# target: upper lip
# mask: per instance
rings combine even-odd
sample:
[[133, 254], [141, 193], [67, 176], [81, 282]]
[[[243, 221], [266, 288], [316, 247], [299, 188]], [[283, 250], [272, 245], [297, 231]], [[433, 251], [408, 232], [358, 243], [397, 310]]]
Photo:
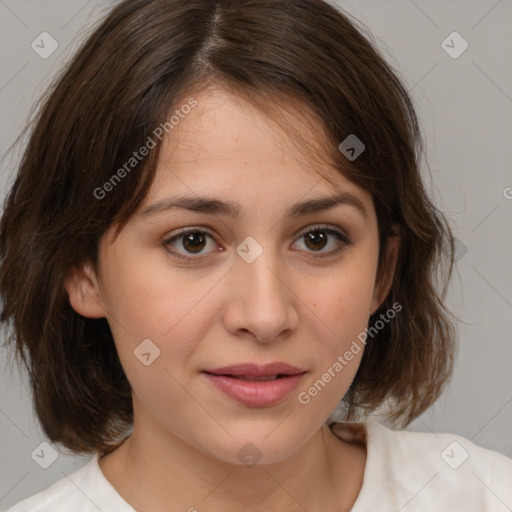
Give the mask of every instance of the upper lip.
[[204, 370], [206, 373], [218, 375], [249, 376], [247, 377], [264, 377], [278, 375], [296, 375], [304, 373], [306, 372], [304, 370], [283, 362], [273, 362], [261, 366], [251, 363], [244, 363], [221, 367], [213, 369]]

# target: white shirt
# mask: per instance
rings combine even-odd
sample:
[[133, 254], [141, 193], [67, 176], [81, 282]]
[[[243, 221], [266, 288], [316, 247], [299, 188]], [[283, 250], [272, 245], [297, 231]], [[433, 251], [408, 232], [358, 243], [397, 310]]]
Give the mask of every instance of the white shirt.
[[[422, 512], [426, 511], [445, 512], [512, 512], [512, 459], [495, 451], [482, 448], [465, 438], [455, 434], [396, 431], [372, 421], [364, 423], [337, 423], [331, 427], [338, 437], [348, 440], [362, 440], [367, 445], [367, 458], [362, 487], [351, 512]], [[136, 512], [133, 508], [120, 496], [101, 471], [97, 454], [80, 469], [41, 492], [22, 501], [7, 512]]]

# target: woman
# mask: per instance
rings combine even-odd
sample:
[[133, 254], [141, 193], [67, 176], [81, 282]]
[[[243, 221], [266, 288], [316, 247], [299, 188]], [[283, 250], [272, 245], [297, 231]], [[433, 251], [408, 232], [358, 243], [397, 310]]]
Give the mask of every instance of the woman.
[[[12, 512], [58, 510], [256, 510], [499, 510], [500, 502], [511, 503], [512, 460], [455, 435], [400, 432], [368, 420], [368, 413], [383, 409], [389, 421], [404, 427], [426, 410], [440, 395], [452, 371], [455, 349], [454, 327], [442, 300], [453, 260], [451, 230], [427, 196], [419, 173], [420, 136], [414, 109], [403, 86], [379, 54], [342, 13], [320, 0], [233, 1], [131, 0], [119, 3], [77, 53], [43, 104], [3, 213], [1, 228], [3, 321], [12, 324], [12, 342], [30, 373], [36, 410], [47, 437], [76, 453], [93, 453], [93, 460], [76, 473], [12, 508]], [[342, 423], [330, 421], [341, 400], [345, 412]], [[444, 281], [435, 283], [435, 276], [445, 268]]]

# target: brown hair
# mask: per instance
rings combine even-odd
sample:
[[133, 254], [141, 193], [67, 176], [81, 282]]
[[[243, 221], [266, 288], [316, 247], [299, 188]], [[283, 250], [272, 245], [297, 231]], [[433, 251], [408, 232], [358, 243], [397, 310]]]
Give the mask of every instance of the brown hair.
[[[10, 325], [8, 342], [14, 343], [17, 357], [28, 369], [37, 415], [48, 438], [76, 452], [111, 451], [113, 442], [131, 426], [133, 416], [130, 387], [119, 361], [107, 320], [83, 318], [72, 309], [62, 282], [72, 267], [89, 260], [96, 269], [99, 240], [110, 226], [118, 224], [118, 233], [144, 200], [154, 177], [159, 145], [101, 201], [94, 192], [122, 167], [186, 95], [214, 83], [239, 91], [263, 108], [284, 99], [304, 106], [304, 113], [312, 112], [325, 133], [325, 156], [337, 170], [373, 195], [379, 226], [380, 248], [379, 276], [386, 268], [385, 251], [389, 238], [400, 232], [400, 251], [391, 291], [370, 322], [399, 302], [403, 310], [368, 342], [357, 374], [345, 398], [350, 420], [391, 400], [388, 418], [405, 426], [438, 399], [451, 373], [456, 349], [453, 323], [442, 301], [453, 266], [453, 243], [449, 226], [427, 197], [420, 175], [422, 141], [414, 108], [401, 81], [376, 50], [369, 34], [365, 37], [348, 16], [321, 0], [130, 0], [119, 3], [88, 38], [42, 100], [13, 185], [7, 198], [0, 226], [2, 321]], [[366, 144], [360, 157], [350, 162], [337, 146], [352, 133]]]

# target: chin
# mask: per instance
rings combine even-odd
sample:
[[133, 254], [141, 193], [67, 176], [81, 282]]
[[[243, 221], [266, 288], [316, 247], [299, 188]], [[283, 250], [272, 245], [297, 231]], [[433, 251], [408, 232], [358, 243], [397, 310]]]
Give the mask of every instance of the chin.
[[211, 443], [206, 444], [207, 440], [203, 436], [201, 440], [201, 450], [218, 459], [230, 464], [250, 466], [258, 465], [275, 464], [287, 459], [310, 437], [306, 433], [292, 432], [279, 426], [274, 421], [270, 429], [266, 423], [265, 428], [245, 428], [238, 433], [228, 428], [233, 437], [226, 434], [216, 439], [211, 439]]

